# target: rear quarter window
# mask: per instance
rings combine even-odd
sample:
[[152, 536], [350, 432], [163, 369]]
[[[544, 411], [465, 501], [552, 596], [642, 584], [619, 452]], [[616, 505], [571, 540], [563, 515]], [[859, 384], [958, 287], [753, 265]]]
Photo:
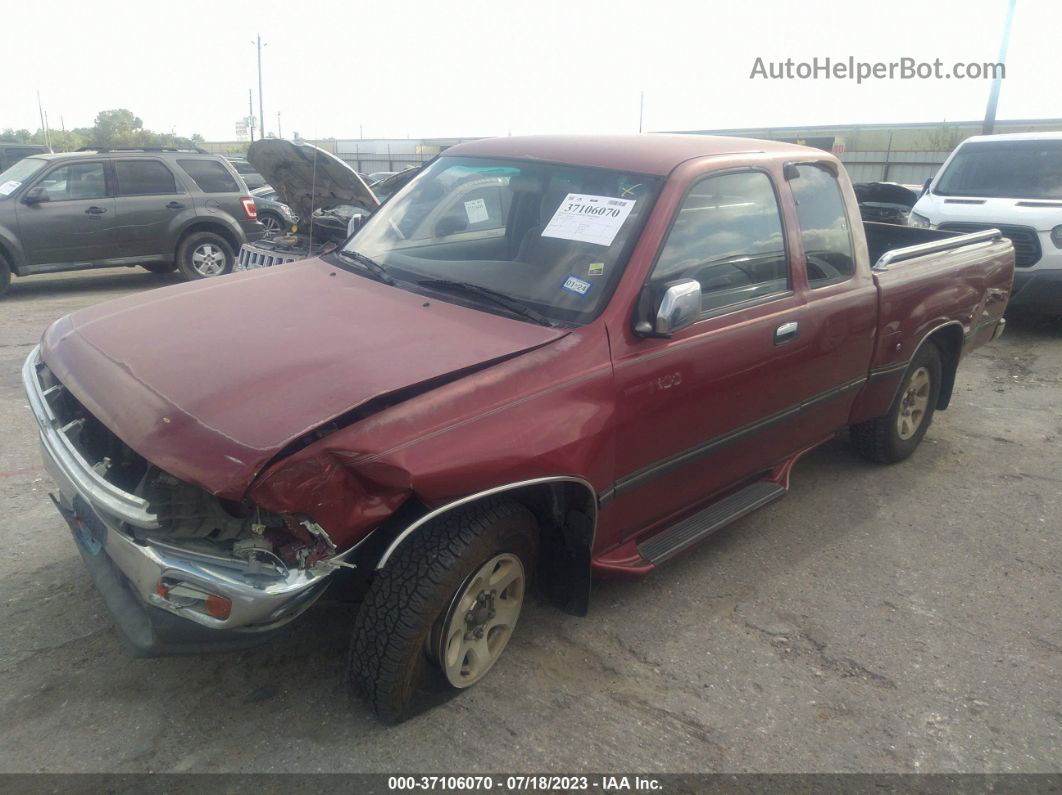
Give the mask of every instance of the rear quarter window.
[[235, 193], [241, 190], [235, 179], [226, 167], [216, 160], [200, 159], [178, 159], [178, 164], [181, 168], [196, 184], [205, 193]]
[[140, 160], [117, 161], [115, 165], [119, 196], [157, 195], [176, 194], [177, 190], [173, 174], [161, 161], [144, 159]]

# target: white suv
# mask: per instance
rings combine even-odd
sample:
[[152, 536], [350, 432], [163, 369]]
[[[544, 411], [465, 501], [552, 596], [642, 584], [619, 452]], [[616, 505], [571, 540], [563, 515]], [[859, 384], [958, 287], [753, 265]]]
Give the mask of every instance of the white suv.
[[956, 148], [933, 179], [929, 188], [914, 206], [909, 218], [909, 224], [959, 232], [997, 228], [1014, 243], [1017, 268], [1009, 308], [1062, 315], [1062, 132], [1009, 134], [970, 137]]

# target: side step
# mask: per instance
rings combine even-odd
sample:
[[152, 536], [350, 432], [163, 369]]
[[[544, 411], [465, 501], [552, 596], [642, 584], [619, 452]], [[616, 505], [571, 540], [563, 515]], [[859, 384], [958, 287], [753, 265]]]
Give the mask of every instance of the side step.
[[737, 519], [784, 496], [786, 489], [778, 483], [767, 481], [756, 481], [743, 489], [711, 505], [705, 509], [689, 517], [638, 545], [638, 550], [641, 556], [655, 565], [664, 561]]

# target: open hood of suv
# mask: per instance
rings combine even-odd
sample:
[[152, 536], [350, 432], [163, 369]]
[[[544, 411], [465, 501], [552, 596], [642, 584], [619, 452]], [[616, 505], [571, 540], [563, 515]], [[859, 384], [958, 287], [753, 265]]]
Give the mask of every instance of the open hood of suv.
[[352, 168], [335, 156], [308, 143], [297, 143], [281, 139], [263, 139], [250, 144], [246, 158], [277, 192], [282, 202], [289, 205], [302, 222], [309, 222], [315, 209], [328, 209], [341, 205], [356, 205], [371, 211], [376, 209], [379, 203], [372, 191]]
[[445, 383], [564, 337], [569, 332], [511, 319], [391, 287], [315, 258], [267, 269], [159, 289], [86, 308], [58, 320], [45, 333], [41, 348], [44, 362], [84, 407], [141, 456], [175, 477], [232, 500], [240, 498], [262, 467], [293, 441], [301, 440], [339, 417], [344, 425]]

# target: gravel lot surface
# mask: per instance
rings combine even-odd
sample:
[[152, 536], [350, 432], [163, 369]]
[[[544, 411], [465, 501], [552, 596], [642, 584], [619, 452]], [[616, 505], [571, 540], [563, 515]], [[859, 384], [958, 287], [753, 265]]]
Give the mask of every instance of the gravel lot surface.
[[17, 280], [0, 306], [0, 513], [5, 551], [0, 562], [0, 771], [329, 771], [420, 772], [737, 771], [1059, 771], [1062, 767], [1062, 496], [1062, 326], [1012, 321], [1003, 339], [972, 354], [961, 366], [952, 407], [940, 415], [912, 460], [884, 468], [860, 461], [839, 438], [799, 463], [788, 498], [737, 523], [642, 582], [596, 584], [590, 617], [577, 620], [534, 601], [499, 666], [474, 689], [398, 727], [384, 727], [344, 694], [342, 668], [353, 608], [340, 602], [321, 602], [287, 635], [258, 650], [215, 656], [140, 660], [127, 657], [66, 529], [47, 497], [51, 485], [40, 463], [34, 425], [20, 386], [19, 365], [49, 323], [68, 311], [176, 280], [122, 269]]

